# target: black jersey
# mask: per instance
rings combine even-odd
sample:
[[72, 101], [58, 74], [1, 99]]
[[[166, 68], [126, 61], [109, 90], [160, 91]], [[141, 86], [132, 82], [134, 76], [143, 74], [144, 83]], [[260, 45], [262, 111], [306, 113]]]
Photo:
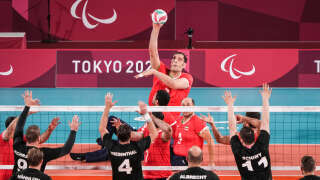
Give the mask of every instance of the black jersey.
[[111, 139], [111, 134], [106, 134], [103, 138], [103, 143], [107, 149], [109, 158], [111, 162], [112, 170], [112, 175], [114, 180], [142, 180], [143, 178], [141, 162], [143, 159], [144, 151], [149, 148], [151, 142], [150, 135], [136, 142], [130, 141], [130, 144], [121, 144], [117, 141]]
[[36, 169], [28, 168], [18, 172], [11, 177], [10, 180], [24, 180], [28, 179], [33, 180], [51, 180], [51, 177]]
[[230, 143], [235, 158], [238, 169], [241, 175], [242, 179], [251, 180], [270, 180], [272, 179], [270, 159], [269, 150], [269, 146], [270, 136], [268, 132], [262, 129], [258, 138], [254, 145], [250, 148], [244, 147], [240, 141], [239, 137], [235, 134], [231, 139]]
[[183, 171], [176, 173], [171, 176], [169, 180], [219, 180], [219, 178], [216, 174], [211, 171], [208, 171], [200, 167], [191, 167]]
[[[29, 107], [25, 106], [24, 110], [21, 114], [18, 120], [15, 131], [14, 136], [14, 142], [13, 146], [14, 154], [14, 158], [15, 162], [13, 170], [13, 174], [14, 174], [18, 171], [28, 168], [27, 157], [28, 150], [34, 147], [32, 146], [27, 146], [25, 141], [23, 139], [23, 130], [26, 120], [27, 115], [29, 110]], [[44, 155], [43, 160], [41, 167], [41, 171], [44, 172], [46, 164], [50, 161], [54, 159], [56, 159], [65, 155], [69, 153], [70, 152], [75, 141], [76, 133], [76, 131], [70, 131], [70, 133], [68, 139], [64, 145], [63, 147], [57, 148], [40, 148]]]
[[320, 177], [315, 175], [308, 175], [306, 176], [302, 177], [304, 178], [300, 178], [300, 180], [320, 180]]

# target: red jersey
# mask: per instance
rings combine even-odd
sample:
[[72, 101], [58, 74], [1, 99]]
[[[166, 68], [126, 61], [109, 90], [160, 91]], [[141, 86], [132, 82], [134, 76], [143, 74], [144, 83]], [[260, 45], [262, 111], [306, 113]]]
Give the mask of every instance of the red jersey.
[[175, 113], [169, 112], [163, 112], [164, 116], [164, 121], [169, 124], [172, 129], [173, 134], [172, 132], [173, 135], [175, 131], [175, 126], [177, 119], [181, 116], [176, 115]]
[[173, 150], [176, 155], [181, 156], [187, 156], [188, 152], [188, 151], [193, 145], [200, 147], [202, 150], [203, 148], [204, 139], [199, 135], [204, 129], [209, 128], [206, 126], [206, 122], [202, 121], [197, 115], [193, 115], [189, 120], [183, 123], [182, 122], [182, 115], [177, 121], [174, 134], [173, 136], [174, 140]]
[[[184, 78], [188, 80], [189, 84], [189, 85], [187, 89], [172, 89], [167, 86], [160, 80], [155, 76], [154, 76], [153, 80], [153, 84], [149, 97], [149, 105], [153, 105], [152, 102], [153, 98], [156, 94], [158, 90], [167, 90], [170, 95], [170, 100], [168, 106], [179, 106], [181, 105], [181, 101], [188, 96], [189, 93], [193, 82], [193, 79], [191, 75], [187, 73], [184, 73], [182, 72], [178, 79], [180, 79]], [[161, 62], [160, 61], [160, 66], [158, 70], [158, 71], [168, 75], [169, 73], [169, 69], [167, 69], [165, 65]]]
[[[14, 160], [13, 143], [13, 139], [11, 138], [7, 141], [3, 140], [3, 133], [1, 133], [0, 136], [0, 145], [1, 149], [0, 158], [0, 164], [3, 165], [14, 165]], [[6, 170], [0, 170], [0, 180], [5, 180], [10, 179], [10, 178], [12, 174], [12, 170], [8, 170], [10, 169]]]
[[[146, 150], [144, 154], [144, 163], [143, 161], [144, 166], [171, 166], [170, 161], [170, 141], [164, 142], [161, 137], [163, 132], [160, 129], [158, 136], [150, 146], [149, 149]], [[161, 178], [166, 178], [170, 176], [171, 175], [171, 171], [144, 171], [144, 178], [146, 179]], [[138, 130], [138, 132], [142, 132], [144, 136], [144, 137], [149, 136], [149, 132], [147, 128], [146, 124]]]

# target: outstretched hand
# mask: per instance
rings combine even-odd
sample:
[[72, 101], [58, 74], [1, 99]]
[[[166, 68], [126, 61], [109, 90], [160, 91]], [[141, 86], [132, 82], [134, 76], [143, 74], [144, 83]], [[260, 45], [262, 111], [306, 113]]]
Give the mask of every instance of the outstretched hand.
[[136, 79], [142, 78], [143, 77], [147, 77], [151, 75], [153, 75], [153, 74], [155, 70], [156, 69], [150, 68], [152, 69], [149, 69], [145, 71], [134, 76]]
[[208, 113], [208, 116], [202, 115], [201, 113], [200, 117], [201, 115], [201, 120], [202, 120], [212, 125], [214, 125], [214, 120], [212, 116], [211, 117], [210, 113]]
[[113, 102], [112, 100], [113, 96], [113, 93], [112, 95], [109, 91], [105, 96], [105, 104], [106, 108], [110, 109], [118, 102], [116, 101]]
[[58, 121], [61, 119], [59, 117], [55, 117], [54, 120], [53, 118], [50, 124], [48, 129], [51, 131], [52, 131], [62, 122]]
[[140, 101], [138, 102], [139, 108], [138, 114], [139, 112], [141, 115], [145, 115], [148, 111], [147, 110], [147, 104], [143, 103], [145, 102]]
[[81, 124], [81, 122], [79, 122], [79, 117], [76, 115], [74, 115], [71, 123], [69, 122], [70, 129], [76, 131], [77, 131], [79, 127]]
[[117, 130], [119, 128], [122, 123], [121, 123], [120, 119], [116, 118], [114, 118], [110, 121], [112, 125], [112, 126], [116, 128]]
[[272, 91], [272, 90], [267, 83], [263, 83], [262, 90], [260, 90], [260, 94], [261, 94], [263, 100], [268, 100], [270, 98]]
[[229, 106], [233, 106], [236, 99], [236, 96], [234, 96], [232, 97], [231, 91], [225, 91], [224, 96], [222, 96], [222, 97], [227, 105]]
[[26, 90], [22, 96], [24, 99], [25, 105], [28, 106], [39, 106], [40, 104], [40, 100], [36, 99], [32, 99], [32, 91]]

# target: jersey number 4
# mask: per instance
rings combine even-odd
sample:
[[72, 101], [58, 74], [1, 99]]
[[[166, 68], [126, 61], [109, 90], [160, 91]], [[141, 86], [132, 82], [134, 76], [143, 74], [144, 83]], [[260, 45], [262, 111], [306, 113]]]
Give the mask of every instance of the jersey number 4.
[[121, 172], [126, 172], [126, 174], [131, 174], [132, 168], [130, 165], [130, 163], [129, 159], [125, 159], [120, 165], [118, 168], [118, 171]]
[[[261, 158], [258, 162], [258, 164], [259, 166], [263, 164], [265, 169], [268, 165], [268, 162], [265, 156]], [[249, 171], [253, 171], [252, 164], [250, 160], [246, 161], [246, 162], [242, 164], [242, 167], [247, 167]]]

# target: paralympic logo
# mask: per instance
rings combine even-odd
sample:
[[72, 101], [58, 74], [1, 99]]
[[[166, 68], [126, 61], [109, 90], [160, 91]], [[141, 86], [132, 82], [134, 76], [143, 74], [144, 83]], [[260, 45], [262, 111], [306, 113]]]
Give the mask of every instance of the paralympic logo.
[[[232, 58], [238, 55], [236, 54], [232, 54], [234, 55], [231, 55], [224, 59], [221, 64], [221, 70], [225, 72], [229, 72], [230, 76], [234, 79], [239, 79], [242, 75], [249, 76], [254, 74], [255, 72], [255, 67], [252, 63], [252, 68], [251, 70], [247, 72], [243, 72], [235, 68], [233, 68], [233, 66], [234, 58]], [[229, 70], [226, 70], [225, 65], [226, 67], [226, 63], [231, 59], [230, 65], [229, 66]], [[241, 75], [236, 75], [234, 71], [235, 71], [239, 74]]]
[[4, 72], [0, 72], [0, 75], [5, 76], [7, 76], [13, 73], [13, 69], [12, 65], [10, 65], [10, 69], [8, 71]]
[[[73, 17], [77, 19], [81, 19], [85, 27], [89, 29], [93, 29], [97, 27], [100, 23], [105, 24], [110, 24], [116, 21], [117, 17], [117, 13], [116, 12], [114, 8], [113, 10], [113, 16], [109, 18], [105, 19], [100, 19], [94, 16], [89, 13], [86, 12], [88, 0], [86, 0], [86, 1], [82, 10], [82, 16], [81, 18], [76, 14], [76, 10], [78, 6], [82, 0], [76, 0], [71, 7], [70, 12], [72, 16]], [[95, 24], [91, 24], [88, 20], [87, 15], [91, 18], [97, 22]]]

